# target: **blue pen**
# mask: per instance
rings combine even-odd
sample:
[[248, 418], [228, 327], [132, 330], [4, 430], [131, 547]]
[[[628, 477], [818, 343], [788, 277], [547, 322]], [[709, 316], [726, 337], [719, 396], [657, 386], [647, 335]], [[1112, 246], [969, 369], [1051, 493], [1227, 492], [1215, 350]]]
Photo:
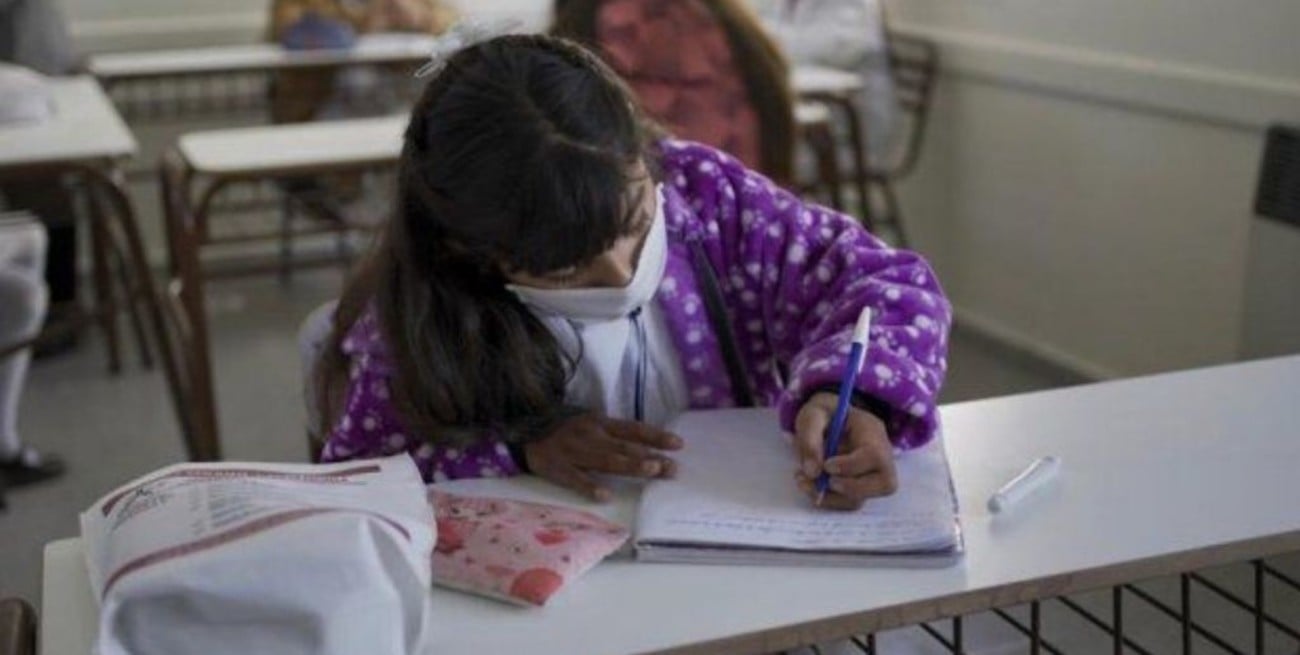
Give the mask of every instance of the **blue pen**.
[[[866, 359], [872, 315], [871, 307], [864, 307], [859, 315], [854, 331], [849, 355], [839, 389], [837, 406], [824, 437], [825, 444], [824, 461], [837, 455], [844, 429], [856, 379]], [[827, 491], [830, 479], [829, 475], [823, 470], [816, 480], [816, 487], [818, 494], [816, 504], [820, 506]]]

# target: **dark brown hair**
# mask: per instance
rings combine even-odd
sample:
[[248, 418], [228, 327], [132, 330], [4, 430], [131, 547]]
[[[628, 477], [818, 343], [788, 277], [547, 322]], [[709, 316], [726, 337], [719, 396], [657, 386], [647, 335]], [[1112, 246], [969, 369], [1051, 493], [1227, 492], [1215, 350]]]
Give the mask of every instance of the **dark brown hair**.
[[[699, 3], [710, 11], [725, 33], [735, 62], [738, 66], [752, 106], [758, 117], [761, 161], [758, 168], [779, 183], [788, 184], [793, 181], [793, 157], [795, 142], [795, 130], [788, 64], [778, 45], [769, 37], [756, 16], [741, 0], [684, 0]], [[596, 30], [598, 13], [606, 0], [556, 0], [553, 34], [574, 40], [599, 52]], [[672, 44], [660, 44], [662, 48]]]
[[580, 46], [551, 36], [502, 36], [457, 52], [428, 84], [412, 113], [398, 169], [398, 191], [394, 214], [371, 255], [345, 289], [336, 314], [331, 341], [317, 368], [317, 390], [323, 411], [322, 435], [337, 421], [348, 382], [348, 358], [340, 348], [349, 330], [366, 311], [374, 312], [395, 369], [390, 392], [394, 404], [410, 431], [428, 441], [463, 443], [489, 431], [515, 444], [537, 435], [570, 411], [563, 406], [566, 380], [572, 368], [550, 332], [506, 288], [502, 268], [538, 275], [588, 262], [634, 229], [626, 203], [640, 170], [653, 170], [652, 143], [628, 92], [611, 70]]

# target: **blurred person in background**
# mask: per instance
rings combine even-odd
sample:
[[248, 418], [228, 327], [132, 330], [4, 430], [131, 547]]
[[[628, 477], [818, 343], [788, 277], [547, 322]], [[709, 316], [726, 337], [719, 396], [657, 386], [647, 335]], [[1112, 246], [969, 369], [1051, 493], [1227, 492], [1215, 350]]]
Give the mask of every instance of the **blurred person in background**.
[[645, 112], [675, 137], [711, 144], [784, 185], [791, 183], [795, 128], [787, 62], [751, 10], [739, 0], [556, 0], [553, 34], [580, 42], [597, 53], [628, 83]]
[[[359, 35], [397, 32], [439, 34], [455, 21], [455, 12], [439, 0], [274, 0], [271, 7], [270, 39], [291, 49], [350, 48]], [[272, 91], [272, 118], [274, 122], [300, 122], [324, 118], [333, 118], [394, 111], [400, 99], [392, 92], [397, 80], [385, 79], [390, 74], [407, 74], [372, 66], [351, 66], [342, 70], [322, 69], [279, 72], [276, 76]], [[364, 109], [357, 106], [363, 98], [366, 102]]]
[[[47, 246], [47, 235], [44, 226], [36, 221], [0, 215], [0, 352], [11, 345], [35, 336], [39, 332], [48, 304], [48, 294], [42, 278]], [[19, 434], [17, 423], [19, 403], [31, 357], [31, 349], [24, 349], [0, 358], [0, 489], [28, 484], [52, 478], [62, 473], [65, 467], [58, 457], [41, 453], [23, 442]]]
[[[64, 313], [74, 312], [77, 293], [76, 249], [76, 215], [71, 195], [61, 176], [0, 181], [0, 193], [5, 209], [30, 211], [45, 223], [48, 233], [48, 254], [44, 277], [49, 289], [51, 305], [49, 317], [53, 322], [61, 319]], [[0, 61], [16, 65], [43, 75], [56, 76], [72, 73], [78, 67], [78, 59], [57, 2], [50, 0], [0, 0]], [[66, 332], [66, 337], [42, 345], [43, 354], [64, 349], [74, 344], [77, 332]]]

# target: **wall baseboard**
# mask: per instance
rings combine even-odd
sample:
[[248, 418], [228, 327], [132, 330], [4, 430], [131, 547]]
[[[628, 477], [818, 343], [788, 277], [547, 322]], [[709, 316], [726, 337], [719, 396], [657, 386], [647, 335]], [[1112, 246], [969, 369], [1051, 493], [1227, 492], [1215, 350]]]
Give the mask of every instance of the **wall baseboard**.
[[1063, 378], [1072, 378], [1079, 383], [1104, 381], [1126, 377], [1118, 371], [1078, 356], [1037, 339], [996, 319], [984, 315], [969, 308], [954, 304], [954, 319], [958, 328], [986, 341], [1003, 351], [1003, 355], [1050, 369]]

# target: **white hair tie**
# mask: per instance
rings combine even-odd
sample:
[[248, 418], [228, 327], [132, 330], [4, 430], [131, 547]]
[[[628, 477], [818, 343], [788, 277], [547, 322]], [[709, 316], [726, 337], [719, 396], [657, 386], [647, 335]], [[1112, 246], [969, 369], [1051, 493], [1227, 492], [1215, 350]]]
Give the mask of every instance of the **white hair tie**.
[[517, 19], [509, 18], [489, 21], [466, 19], [458, 22], [434, 39], [429, 62], [423, 65], [413, 74], [417, 77], [424, 77], [438, 73], [442, 70], [453, 55], [464, 49], [506, 34], [519, 31], [523, 23]]

